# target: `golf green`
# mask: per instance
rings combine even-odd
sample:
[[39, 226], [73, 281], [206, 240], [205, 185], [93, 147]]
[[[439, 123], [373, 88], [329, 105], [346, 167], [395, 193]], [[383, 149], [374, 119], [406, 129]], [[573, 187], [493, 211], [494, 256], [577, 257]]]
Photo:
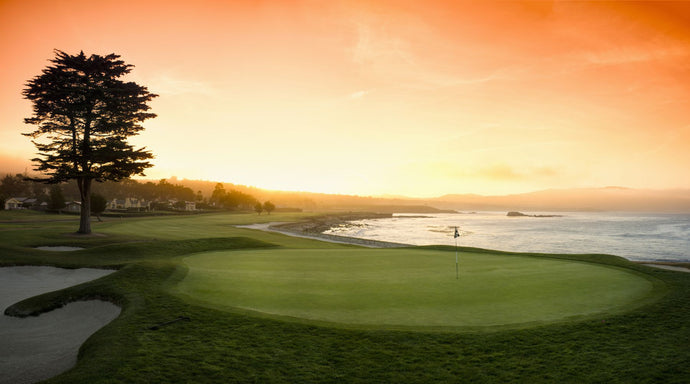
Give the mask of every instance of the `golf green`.
[[277, 316], [366, 327], [416, 327], [429, 328], [525, 326], [605, 315], [625, 311], [647, 302], [653, 294], [653, 282], [643, 275], [625, 269], [590, 263], [537, 257], [478, 253], [461, 253], [457, 280], [454, 253], [416, 249], [335, 249], [224, 251], [197, 254], [183, 259], [189, 270], [187, 275], [174, 289], [175, 293], [194, 303], [226, 310], [247, 310]]

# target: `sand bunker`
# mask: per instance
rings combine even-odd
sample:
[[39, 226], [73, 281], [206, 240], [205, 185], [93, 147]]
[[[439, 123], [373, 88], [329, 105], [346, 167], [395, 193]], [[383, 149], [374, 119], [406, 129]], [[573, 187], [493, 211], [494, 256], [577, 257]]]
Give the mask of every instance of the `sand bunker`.
[[[3, 345], [0, 349], [0, 383], [31, 383], [47, 379], [68, 370], [76, 364], [78, 351], [80, 347], [88, 337], [118, 316], [120, 312], [120, 308], [108, 302], [92, 300], [75, 302], [37, 317], [19, 318], [0, 315], [0, 339]], [[2, 313], [11, 304], [36, 295], [72, 286], [104, 276], [115, 271], [85, 268], [73, 270], [51, 267], [24, 266], [0, 268], [0, 309]]]

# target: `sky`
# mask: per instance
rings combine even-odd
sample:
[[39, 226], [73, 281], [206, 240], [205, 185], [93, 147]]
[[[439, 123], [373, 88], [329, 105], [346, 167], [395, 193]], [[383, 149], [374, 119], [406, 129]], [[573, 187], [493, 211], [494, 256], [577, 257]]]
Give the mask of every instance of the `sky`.
[[439, 196], [452, 193], [507, 194], [545, 189], [616, 186], [651, 189], [690, 189], [690, 2], [666, 2], [356, 1], [256, 1], [0, 0], [0, 172], [29, 172], [36, 148], [21, 133], [34, 130], [22, 120], [31, 115], [31, 103], [20, 96], [26, 82], [39, 74], [58, 49], [73, 54], [117, 54], [135, 69], [127, 77], [160, 96], [149, 104], [158, 117], [144, 122], [145, 131], [130, 140], [138, 147], [145, 147], [155, 155], [154, 166], [145, 172], [148, 180], [172, 177], [227, 182], [269, 189], [365, 195]]

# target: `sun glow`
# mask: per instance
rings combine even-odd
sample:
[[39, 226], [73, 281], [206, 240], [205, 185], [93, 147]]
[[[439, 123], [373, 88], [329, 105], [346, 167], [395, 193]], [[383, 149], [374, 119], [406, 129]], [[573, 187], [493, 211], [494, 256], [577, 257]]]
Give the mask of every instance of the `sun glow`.
[[147, 178], [177, 177], [223, 181], [265, 188], [368, 195], [387, 194], [434, 196], [450, 193], [507, 193], [553, 188], [617, 185], [652, 188], [690, 188], [686, 167], [690, 162], [690, 70], [687, 65], [690, 54], [690, 3], [483, 2], [316, 2], [299, 0], [292, 2], [124, 2], [70, 1], [70, 8], [39, 1], [7, 1], [0, 3], [0, 50], [9, 60], [0, 75], [0, 142], [2, 171], [23, 172], [34, 150], [22, 133], [27, 131], [21, 120], [30, 114], [28, 102], [20, 97], [24, 82], [40, 72], [56, 47], [68, 52], [115, 53], [136, 66], [130, 78], [161, 96], [151, 103], [157, 116], [133, 142], [154, 152], [154, 168], [147, 171]]

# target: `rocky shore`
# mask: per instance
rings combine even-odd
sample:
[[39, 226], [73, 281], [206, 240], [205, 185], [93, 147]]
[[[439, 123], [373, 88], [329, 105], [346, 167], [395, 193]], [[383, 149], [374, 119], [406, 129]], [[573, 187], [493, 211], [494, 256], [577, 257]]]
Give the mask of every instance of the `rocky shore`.
[[508, 218], [509, 217], [531, 217], [544, 218], [563, 217], [562, 215], [557, 215], [553, 214], [547, 215], [537, 215], [525, 214], [521, 212], [513, 211], [511, 211], [507, 213]]
[[356, 213], [346, 213], [328, 214], [320, 216], [316, 216], [303, 221], [287, 223], [276, 224], [272, 226], [274, 229], [307, 234], [321, 233], [341, 224], [351, 221], [368, 219], [391, 218], [393, 214], [383, 213]]

